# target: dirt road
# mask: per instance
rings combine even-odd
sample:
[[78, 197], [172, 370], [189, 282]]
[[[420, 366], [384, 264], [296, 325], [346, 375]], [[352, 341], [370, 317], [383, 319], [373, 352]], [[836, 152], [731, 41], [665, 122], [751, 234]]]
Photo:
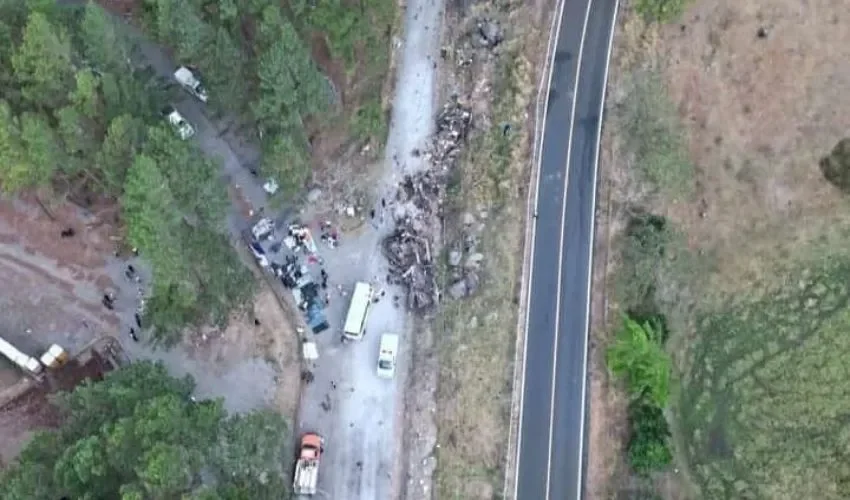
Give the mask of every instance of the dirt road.
[[[410, 359], [410, 337], [413, 333], [407, 312], [393, 305], [393, 295], [403, 297], [402, 290], [385, 283], [387, 272], [386, 260], [380, 254], [379, 243], [390, 229], [393, 206], [389, 202], [385, 212], [380, 199], [392, 200], [398, 183], [404, 175], [427, 168], [424, 159], [415, 154], [415, 150], [424, 151], [433, 131], [436, 99], [436, 61], [439, 56], [440, 26], [443, 8], [441, 1], [413, 0], [406, 3], [405, 21], [392, 115], [384, 165], [373, 185], [374, 219], [367, 218], [359, 235], [344, 235], [341, 248], [324, 253], [327, 270], [331, 278], [330, 289], [336, 292], [335, 285], [342, 285], [345, 297], [333, 292], [328, 314], [332, 330], [318, 336], [321, 357], [315, 369], [316, 380], [305, 389], [301, 413], [302, 430], [318, 430], [328, 438], [325, 463], [319, 487], [328, 497], [366, 500], [399, 498], [403, 480], [402, 467], [403, 399]], [[343, 345], [337, 340], [355, 281], [371, 281], [376, 289], [385, 291], [384, 297], [374, 304], [367, 325], [365, 338], [358, 343]], [[380, 335], [389, 332], [401, 334], [399, 364], [394, 381], [380, 380], [375, 373]], [[431, 486], [423, 483], [426, 490]]]

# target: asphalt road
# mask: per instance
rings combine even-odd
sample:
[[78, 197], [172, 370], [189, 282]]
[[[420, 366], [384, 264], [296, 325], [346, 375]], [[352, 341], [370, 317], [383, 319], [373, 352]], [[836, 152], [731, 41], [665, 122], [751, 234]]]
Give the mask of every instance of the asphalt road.
[[585, 434], [589, 308], [597, 169], [601, 124], [611, 40], [617, 8], [617, 0], [564, 0], [553, 57], [540, 160], [527, 322], [515, 499], [577, 499], [583, 497], [585, 470]]

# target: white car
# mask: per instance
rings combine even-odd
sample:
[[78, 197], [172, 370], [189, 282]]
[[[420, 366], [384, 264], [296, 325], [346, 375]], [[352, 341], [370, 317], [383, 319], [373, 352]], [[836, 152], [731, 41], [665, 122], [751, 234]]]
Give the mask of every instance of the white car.
[[195, 130], [183, 117], [176, 109], [170, 106], [166, 106], [162, 111], [163, 115], [175, 130], [181, 139], [186, 140], [190, 138], [195, 134]]
[[379, 378], [392, 379], [395, 373], [397, 352], [398, 350], [399, 336], [395, 334], [383, 334], [380, 341], [380, 347], [377, 366], [377, 374]]
[[208, 99], [208, 95], [205, 88], [192, 70], [185, 66], [181, 66], [175, 71], [174, 76], [177, 82], [190, 93], [204, 103], [206, 103]]

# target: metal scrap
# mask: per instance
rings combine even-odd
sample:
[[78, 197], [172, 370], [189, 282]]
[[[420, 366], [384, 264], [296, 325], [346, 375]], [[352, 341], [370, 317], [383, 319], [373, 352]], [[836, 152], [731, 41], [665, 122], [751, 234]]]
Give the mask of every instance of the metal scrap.
[[407, 289], [407, 307], [415, 311], [424, 312], [439, 303], [440, 291], [436, 281], [432, 250], [435, 246], [434, 240], [440, 235], [446, 186], [450, 173], [455, 167], [471, 124], [471, 113], [454, 95], [437, 117], [437, 131], [432, 139], [431, 148], [424, 154], [431, 167], [428, 171], [405, 177], [399, 185], [395, 200], [405, 208], [395, 222], [395, 230], [383, 240], [382, 249], [390, 265], [390, 277], [393, 281], [404, 284]]

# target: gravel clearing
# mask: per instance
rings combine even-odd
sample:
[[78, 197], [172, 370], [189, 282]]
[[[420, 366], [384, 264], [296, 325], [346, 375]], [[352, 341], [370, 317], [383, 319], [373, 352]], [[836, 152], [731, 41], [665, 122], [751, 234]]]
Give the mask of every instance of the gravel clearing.
[[[305, 388], [301, 408], [301, 431], [317, 430], [327, 438], [326, 453], [320, 480], [320, 489], [329, 498], [369, 500], [399, 498], [405, 481], [403, 470], [407, 466], [403, 456], [404, 400], [407, 375], [410, 370], [412, 320], [403, 308], [394, 306], [393, 296], [399, 295], [403, 305], [404, 289], [385, 283], [388, 270], [386, 259], [381, 255], [380, 242], [394, 229], [389, 218], [377, 217], [366, 225], [359, 235], [343, 233], [341, 246], [334, 250], [325, 250], [322, 255], [330, 279], [331, 301], [328, 313], [331, 330], [315, 336], [321, 356], [314, 371], [315, 380]], [[435, 127], [437, 72], [435, 63], [438, 59], [443, 7], [442, 1], [414, 0], [407, 3], [405, 11], [404, 40], [401, 44], [395, 95], [387, 145], [384, 169], [373, 193], [376, 212], [383, 215], [382, 199], [393, 200], [399, 183], [405, 176], [424, 170], [429, 165], [418, 151], [425, 151]], [[367, 325], [367, 334], [361, 342], [341, 345], [338, 337], [355, 281], [372, 282], [376, 289], [386, 291], [385, 297], [373, 306]], [[375, 371], [381, 333], [400, 333], [400, 350], [395, 380], [391, 382], [377, 378]], [[340, 296], [335, 290], [339, 284], [350, 295]], [[391, 202], [386, 209], [392, 211], [397, 208]], [[429, 491], [430, 484], [422, 484]]]

